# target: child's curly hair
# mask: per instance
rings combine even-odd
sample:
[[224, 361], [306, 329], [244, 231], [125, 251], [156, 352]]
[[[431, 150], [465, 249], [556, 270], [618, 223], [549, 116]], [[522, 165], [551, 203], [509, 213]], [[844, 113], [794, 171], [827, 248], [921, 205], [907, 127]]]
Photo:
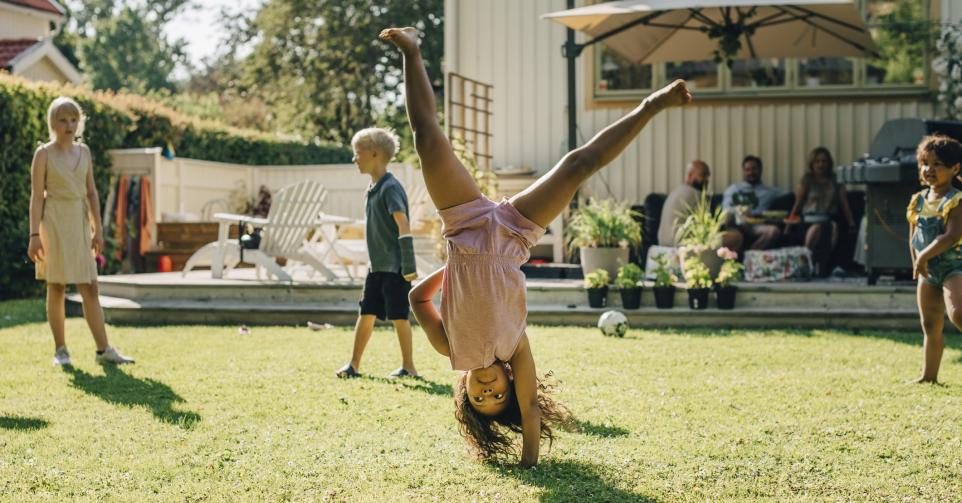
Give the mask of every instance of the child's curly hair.
[[[471, 450], [479, 459], [489, 461], [503, 461], [518, 454], [516, 444], [510, 433], [521, 433], [522, 427], [521, 412], [514, 389], [510, 394], [508, 404], [500, 415], [492, 416], [484, 415], [475, 410], [469, 400], [467, 390], [467, 372], [459, 377], [454, 391], [455, 407], [455, 417], [458, 422], [461, 434], [467, 441]], [[574, 421], [570, 411], [551, 397], [557, 386], [552, 382], [546, 382], [551, 376], [550, 372], [542, 379], [538, 379], [538, 401], [541, 412], [541, 438], [549, 441], [549, 451], [555, 437], [554, 426], [569, 431], [574, 429]], [[504, 363], [506, 368], [510, 368], [510, 364]]]
[[940, 134], [925, 136], [918, 146], [916, 152], [916, 157], [921, 165], [925, 154], [932, 153], [948, 167], [962, 163], [962, 143], [948, 136]]
[[[930, 153], [935, 155], [946, 167], [950, 168], [958, 164], [962, 164], [962, 143], [946, 135], [938, 134], [924, 137], [918, 146], [916, 152], [916, 156], [920, 169], [924, 160], [925, 155]], [[957, 177], [953, 182], [953, 186], [958, 187], [962, 186], [962, 181]], [[922, 175], [920, 170], [919, 174], [920, 180], [920, 184], [925, 185], [925, 181], [921, 179]]]

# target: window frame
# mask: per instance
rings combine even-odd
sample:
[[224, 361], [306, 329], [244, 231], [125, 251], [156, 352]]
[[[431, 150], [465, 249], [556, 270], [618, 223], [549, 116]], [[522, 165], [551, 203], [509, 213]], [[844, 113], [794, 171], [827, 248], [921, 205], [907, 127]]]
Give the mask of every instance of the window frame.
[[[853, 84], [830, 84], [814, 86], [806, 86], [799, 84], [800, 70], [799, 58], [777, 58], [785, 60], [785, 85], [762, 87], [733, 87], [731, 69], [721, 62], [717, 66], [719, 86], [697, 90], [699, 100], [761, 99], [770, 98], [812, 98], [823, 97], [827, 91], [834, 97], [854, 97], [925, 96], [931, 94], [937, 84], [931, 68], [931, 60], [936, 57], [934, 43], [926, 52], [923, 67], [924, 75], [923, 84], [867, 84], [866, 80], [869, 58], [845, 58], [853, 61]], [[588, 95], [590, 102], [603, 106], [611, 103], [642, 98], [655, 89], [640, 89], [599, 90], [601, 54], [599, 47], [604, 42], [587, 47], [592, 67], [588, 80], [591, 91]], [[652, 85], [657, 88], [666, 83], [666, 63], [652, 64]], [[929, 21], [941, 22], [939, 15], [940, 0], [921, 0]], [[868, 0], [856, 0], [856, 7], [863, 13]]]

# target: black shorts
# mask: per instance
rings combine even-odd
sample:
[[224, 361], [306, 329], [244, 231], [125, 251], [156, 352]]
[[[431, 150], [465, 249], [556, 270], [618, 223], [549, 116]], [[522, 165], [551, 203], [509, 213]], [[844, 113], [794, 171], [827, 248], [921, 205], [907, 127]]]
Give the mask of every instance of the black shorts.
[[390, 272], [371, 272], [367, 275], [359, 304], [361, 315], [374, 315], [381, 320], [408, 320], [410, 309], [408, 295], [411, 288], [411, 283], [405, 280], [401, 274]]

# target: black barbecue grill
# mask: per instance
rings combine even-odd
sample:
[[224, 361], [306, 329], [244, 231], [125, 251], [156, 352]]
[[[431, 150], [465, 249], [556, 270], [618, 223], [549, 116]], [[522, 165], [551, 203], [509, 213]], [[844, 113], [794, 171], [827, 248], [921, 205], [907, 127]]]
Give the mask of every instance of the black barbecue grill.
[[911, 195], [920, 190], [918, 170], [915, 150], [924, 136], [941, 133], [962, 141], [962, 122], [915, 119], [897, 119], [886, 122], [873, 139], [868, 155], [849, 165], [838, 167], [837, 178], [839, 182], [849, 184], [864, 184], [866, 197], [865, 213], [866, 217], [865, 236], [865, 264], [870, 284], [874, 284], [881, 273], [911, 274], [912, 265], [907, 241], [909, 228], [904, 214]]

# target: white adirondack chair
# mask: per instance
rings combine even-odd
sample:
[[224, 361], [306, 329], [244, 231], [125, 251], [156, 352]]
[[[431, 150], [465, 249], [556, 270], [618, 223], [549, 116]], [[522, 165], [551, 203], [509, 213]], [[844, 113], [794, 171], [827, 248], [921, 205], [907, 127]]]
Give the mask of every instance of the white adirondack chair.
[[[337, 278], [334, 274], [313, 251], [313, 247], [306, 246], [308, 235], [317, 228], [318, 219], [327, 197], [327, 192], [321, 183], [307, 180], [280, 189], [273, 198], [272, 206], [267, 218], [257, 218], [244, 215], [217, 213], [213, 218], [220, 223], [218, 241], [204, 246], [189, 258], [184, 268], [184, 275], [193, 267], [210, 262], [213, 278], [222, 278], [224, 264], [228, 264], [228, 270], [241, 261], [254, 264], [257, 268], [257, 277], [261, 277], [262, 269], [281, 281], [291, 281], [291, 275], [277, 264], [276, 258], [282, 257], [309, 265], [330, 280]], [[236, 223], [253, 225], [262, 229], [261, 239], [258, 249], [241, 249], [239, 243], [227, 239], [229, 226]]]

